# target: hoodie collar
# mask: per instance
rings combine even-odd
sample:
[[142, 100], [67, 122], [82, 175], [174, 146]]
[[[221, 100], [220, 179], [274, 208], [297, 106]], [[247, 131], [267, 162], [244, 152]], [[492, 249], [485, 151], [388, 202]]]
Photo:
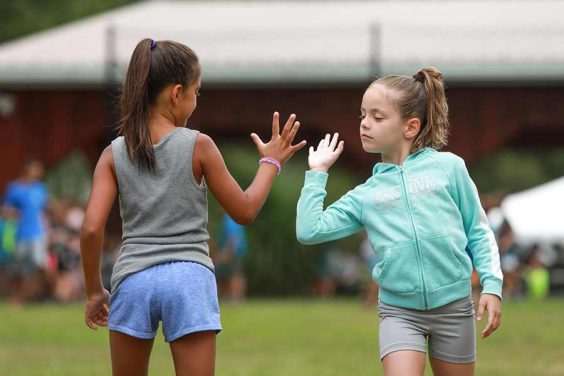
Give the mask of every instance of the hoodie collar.
[[425, 147], [409, 155], [404, 161], [402, 165], [398, 165], [390, 163], [381, 162], [376, 164], [373, 169], [373, 175], [374, 175], [391, 171], [401, 167], [405, 168], [420, 160], [424, 158], [429, 154], [437, 151], [434, 149], [429, 147]]

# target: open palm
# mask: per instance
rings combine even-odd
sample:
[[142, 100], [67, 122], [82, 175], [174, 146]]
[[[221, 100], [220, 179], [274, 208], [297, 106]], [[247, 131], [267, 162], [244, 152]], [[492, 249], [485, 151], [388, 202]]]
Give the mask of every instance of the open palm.
[[279, 128], [279, 113], [275, 112], [273, 115], [272, 130], [272, 135], [271, 139], [268, 143], [264, 143], [257, 134], [252, 133], [251, 136], [258, 150], [261, 157], [269, 157], [274, 159], [283, 164], [299, 150], [306, 145], [306, 140], [302, 141], [295, 145], [291, 145], [301, 124], [296, 119], [296, 115], [292, 114], [288, 119], [281, 134]]
[[327, 134], [319, 143], [317, 149], [310, 147], [308, 161], [310, 169], [316, 171], [327, 172], [328, 170], [338, 158], [344, 149], [344, 141], [338, 142], [339, 133], [335, 133], [331, 139], [331, 134]]

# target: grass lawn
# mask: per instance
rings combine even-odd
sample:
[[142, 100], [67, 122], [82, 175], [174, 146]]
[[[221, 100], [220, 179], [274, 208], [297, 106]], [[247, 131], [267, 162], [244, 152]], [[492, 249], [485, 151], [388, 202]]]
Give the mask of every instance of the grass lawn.
[[[357, 300], [335, 300], [290, 299], [286, 300], [252, 300], [241, 306], [221, 305], [224, 330], [218, 337], [217, 376], [338, 375], [382, 375], [381, 366], [378, 357], [378, 318], [375, 310], [363, 309]], [[107, 330], [90, 331], [82, 322], [82, 305], [38, 305], [17, 309], [0, 302], [0, 375], [18, 376], [49, 375], [110, 375], [110, 362]], [[478, 341], [477, 375], [564, 375], [564, 298], [538, 302], [507, 302], [503, 308], [503, 326], [490, 338]], [[168, 346], [159, 333], [154, 345], [150, 369], [150, 375], [174, 375], [172, 361]], [[477, 328], [482, 329], [484, 324], [480, 323]], [[428, 366], [426, 374], [432, 375]]]

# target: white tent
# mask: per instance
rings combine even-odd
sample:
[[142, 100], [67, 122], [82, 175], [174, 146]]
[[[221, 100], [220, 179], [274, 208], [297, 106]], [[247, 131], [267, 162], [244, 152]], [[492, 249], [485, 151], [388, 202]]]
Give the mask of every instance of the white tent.
[[505, 217], [511, 226], [518, 241], [523, 243], [540, 242], [564, 242], [564, 176], [560, 178], [541, 185], [528, 190], [507, 196], [503, 201], [501, 206]]

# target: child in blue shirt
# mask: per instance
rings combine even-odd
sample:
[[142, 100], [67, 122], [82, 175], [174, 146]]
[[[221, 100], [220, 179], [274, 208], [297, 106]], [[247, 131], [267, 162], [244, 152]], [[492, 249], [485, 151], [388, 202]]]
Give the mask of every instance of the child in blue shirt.
[[468, 173], [463, 160], [454, 154], [436, 151], [447, 144], [448, 128], [448, 110], [441, 73], [434, 68], [425, 68], [413, 76], [388, 76], [377, 79], [368, 88], [363, 97], [361, 110], [360, 135], [365, 152], [382, 154], [382, 162], [375, 165], [372, 177], [346, 194], [324, 210], [323, 206], [328, 170], [343, 151], [344, 143], [338, 140], [338, 134], [322, 139], [317, 148], [310, 147], [305, 183], [298, 203], [296, 226], [298, 240], [305, 244], [315, 244], [345, 237], [364, 229], [379, 260], [373, 270], [373, 277], [380, 287], [380, 355], [386, 375], [424, 375], [425, 353], [429, 351], [430, 363], [436, 375], [473, 375], [475, 359], [475, 328], [470, 279], [474, 265], [478, 272], [483, 289], [476, 318], [481, 320], [485, 310], [489, 312], [488, 323], [481, 336], [485, 338], [500, 326], [502, 277], [496, 242], [480, 203], [477, 190]]

